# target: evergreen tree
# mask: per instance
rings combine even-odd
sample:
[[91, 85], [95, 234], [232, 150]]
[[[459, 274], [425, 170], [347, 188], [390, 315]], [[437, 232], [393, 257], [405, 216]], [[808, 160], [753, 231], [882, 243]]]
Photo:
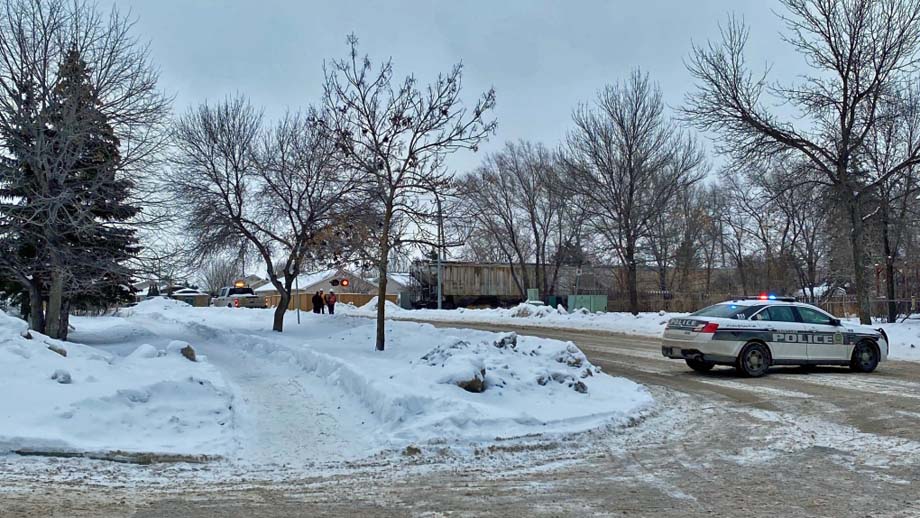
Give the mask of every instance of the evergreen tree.
[[[71, 304], [103, 306], [115, 299], [124, 299], [130, 294], [121, 287], [130, 284], [130, 269], [123, 264], [139, 252], [135, 230], [123, 224], [141, 210], [130, 203], [133, 181], [120, 175], [119, 141], [101, 108], [101, 103], [91, 82], [90, 71], [75, 48], [70, 48], [60, 67], [58, 80], [43, 115], [52, 149], [52, 166], [61, 172], [51, 184], [52, 191], [64, 201], [58, 207], [48, 237], [53, 264], [66, 270], [59, 287], [52, 284], [49, 299], [49, 327], [57, 325], [57, 337], [66, 337], [66, 316]], [[56, 310], [58, 288], [61, 302], [59, 317], [51, 323], [52, 311]]]
[[43, 213], [47, 206], [38, 199], [44, 190], [45, 181], [38, 166], [36, 150], [44, 136], [44, 128], [38, 115], [38, 104], [34, 85], [21, 82], [18, 86], [18, 95], [12, 104], [13, 113], [9, 115], [11, 124], [0, 126], [0, 134], [6, 153], [0, 157], [0, 268], [9, 278], [20, 283], [28, 295], [29, 309], [22, 312], [29, 317], [31, 328], [44, 333], [44, 312], [42, 306], [47, 259], [46, 249], [42, 239], [45, 217]]

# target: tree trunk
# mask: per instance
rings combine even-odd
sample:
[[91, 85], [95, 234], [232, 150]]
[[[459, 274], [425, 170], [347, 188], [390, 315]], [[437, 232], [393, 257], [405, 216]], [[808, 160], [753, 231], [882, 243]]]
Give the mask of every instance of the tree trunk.
[[385, 309], [387, 282], [389, 246], [381, 244], [381, 251], [382, 257], [378, 266], [378, 289], [377, 310], [376, 351], [385, 351]]
[[896, 289], [894, 275], [894, 259], [890, 257], [886, 257], [886, 294], [888, 301], [888, 322], [893, 323], [897, 321], [897, 304], [895, 300], [896, 296]]
[[864, 251], [864, 223], [862, 219], [861, 203], [858, 195], [854, 195], [850, 189], [844, 186], [846, 190], [848, 215], [850, 219], [850, 242], [851, 246], [854, 272], [854, 279], [860, 324], [871, 325], [871, 306], [869, 298], [869, 292], [866, 280], [866, 255]]
[[279, 290], [280, 297], [278, 306], [275, 309], [273, 317], [273, 325], [272, 330], [276, 332], [283, 332], [283, 325], [284, 317], [291, 299], [290, 290], [287, 290]]
[[56, 339], [60, 337], [60, 329], [64, 278], [63, 273], [59, 267], [53, 267], [51, 275], [51, 283], [47, 313], [47, 318], [45, 323], [46, 333], [49, 337]]
[[[389, 234], [392, 215], [392, 207], [387, 207], [385, 211], [384, 220], [379, 245], [378, 280], [377, 314], [376, 331], [376, 342], [375, 349], [378, 351], [385, 351], [385, 313], [386, 291], [388, 278], [389, 242]], [[439, 271], [439, 275], [443, 273]]]
[[69, 329], [69, 317], [70, 301], [66, 300], [62, 302], [59, 320], [58, 335], [58, 339], [66, 341], [68, 339]]
[[30, 297], [28, 291], [22, 293], [20, 300], [20, 318], [27, 321], [31, 323], [30, 302]]
[[45, 333], [45, 320], [44, 315], [43, 300], [40, 283], [34, 280], [29, 285], [29, 303], [30, 307], [29, 314], [29, 322], [30, 328], [40, 333]]
[[894, 254], [891, 248], [890, 223], [890, 215], [887, 197], [888, 193], [883, 193], [880, 209], [881, 223], [881, 235], [885, 260], [886, 274], [886, 289], [888, 316], [887, 322], [891, 323], [895, 322], [897, 318], [897, 307], [895, 302], [894, 269]]

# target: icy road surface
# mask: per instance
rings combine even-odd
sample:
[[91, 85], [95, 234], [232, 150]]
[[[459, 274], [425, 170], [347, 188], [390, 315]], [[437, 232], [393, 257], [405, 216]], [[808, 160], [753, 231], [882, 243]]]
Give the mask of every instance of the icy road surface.
[[[210, 468], [162, 467], [138, 477], [136, 468], [94, 463], [95, 477], [108, 483], [100, 487], [78, 482], [86, 473], [49, 462], [40, 478], [37, 465], [26, 474], [8, 476], [4, 489], [3, 509], [12, 517], [61, 512], [60, 501], [68, 502], [66, 516], [343, 516], [443, 516], [546, 516], [835, 516], [920, 517], [920, 363], [887, 362], [871, 375], [856, 375], [845, 369], [823, 368], [812, 372], [796, 368], [775, 369], [764, 379], [738, 379], [730, 369], [720, 368], [705, 376], [693, 372], [680, 362], [660, 358], [658, 340], [609, 334], [542, 329], [517, 329], [521, 332], [576, 342], [593, 362], [612, 375], [623, 375], [650, 387], [660, 411], [629, 429], [600, 430], [564, 440], [516, 442], [462, 455], [447, 449], [427, 448], [418, 455], [382, 457], [313, 476], [263, 482], [252, 478], [202, 481]], [[507, 325], [462, 324], [468, 327], [496, 330], [513, 330]], [[0, 458], [0, 470], [10, 469]]]

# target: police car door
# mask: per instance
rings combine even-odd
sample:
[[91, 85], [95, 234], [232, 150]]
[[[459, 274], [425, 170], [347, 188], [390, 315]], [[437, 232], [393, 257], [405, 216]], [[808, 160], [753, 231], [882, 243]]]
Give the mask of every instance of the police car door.
[[780, 305], [767, 306], [767, 307], [755, 315], [753, 319], [761, 322], [763, 326], [762, 332], [768, 343], [774, 360], [799, 360], [807, 358], [807, 347], [801, 337], [804, 330], [804, 325], [798, 322], [792, 306]]
[[810, 336], [808, 347], [808, 358], [814, 360], [848, 360], [850, 353], [850, 347], [844, 344], [843, 327], [832, 325], [833, 317], [814, 309], [803, 307], [796, 307], [798, 313]]

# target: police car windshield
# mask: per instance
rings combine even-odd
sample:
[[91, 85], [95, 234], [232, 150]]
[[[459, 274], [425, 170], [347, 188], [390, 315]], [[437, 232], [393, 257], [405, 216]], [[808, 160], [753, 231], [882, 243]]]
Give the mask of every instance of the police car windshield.
[[746, 319], [758, 310], [763, 306], [753, 305], [723, 304], [718, 304], [703, 309], [691, 314], [690, 316], [699, 316], [719, 318], [739, 318]]

